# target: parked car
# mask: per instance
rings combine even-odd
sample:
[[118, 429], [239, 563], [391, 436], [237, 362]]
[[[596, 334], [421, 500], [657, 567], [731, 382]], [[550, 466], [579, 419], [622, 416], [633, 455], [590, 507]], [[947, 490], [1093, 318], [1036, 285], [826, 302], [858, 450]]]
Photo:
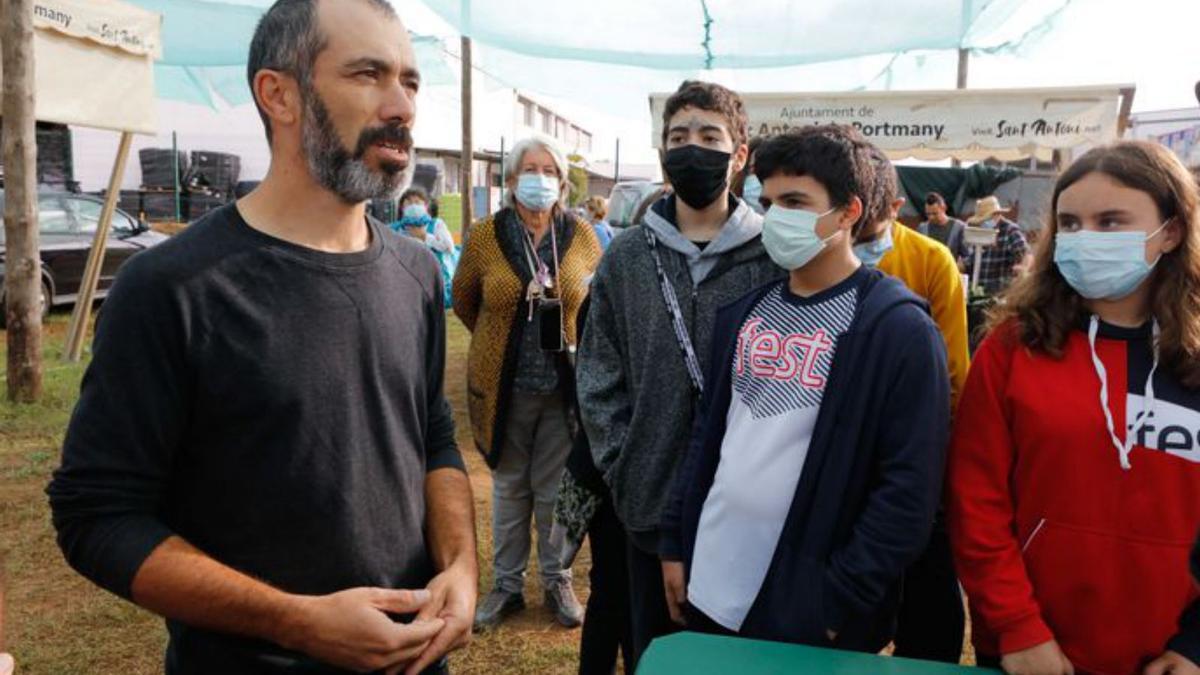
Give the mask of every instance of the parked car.
[[633, 225], [632, 218], [641, 202], [660, 188], [663, 183], [641, 180], [636, 181], [625, 181], [617, 183], [611, 190], [608, 200], [608, 215], [607, 220], [613, 227], [624, 228]]
[[[52, 306], [72, 304], [78, 296], [88, 255], [98, 225], [103, 201], [93, 196], [61, 192], [41, 192], [38, 197], [38, 220], [43, 302], [42, 311], [44, 318]], [[117, 208], [114, 213], [105, 256], [97, 288], [96, 299], [104, 298], [119, 268], [133, 255], [168, 239], [165, 235], [153, 231], [144, 223]], [[5, 322], [3, 281], [5, 268], [5, 248], [3, 222], [4, 191], [0, 189], [0, 328]]]

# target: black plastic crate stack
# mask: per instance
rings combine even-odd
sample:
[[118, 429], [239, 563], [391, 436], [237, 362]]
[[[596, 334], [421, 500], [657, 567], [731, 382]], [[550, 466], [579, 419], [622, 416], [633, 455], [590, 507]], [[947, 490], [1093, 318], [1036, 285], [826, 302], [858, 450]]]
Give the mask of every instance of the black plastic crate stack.
[[178, 163], [178, 177], [181, 182], [188, 169], [188, 157], [183, 151], [175, 152], [169, 149], [147, 148], [139, 151], [139, 156], [142, 172], [142, 186], [147, 189], [174, 189], [176, 185], [176, 160]]
[[368, 211], [371, 216], [383, 223], [388, 224], [400, 219], [400, 215], [397, 200], [391, 199], [389, 200], [372, 200], [368, 206]]
[[191, 156], [192, 164], [187, 181], [187, 221], [194, 221], [211, 211], [229, 202], [233, 197], [240, 175], [240, 157], [232, 154], [207, 151], [192, 151]]
[[73, 187], [74, 182], [71, 131], [66, 125], [45, 123], [38, 123], [36, 128], [38, 184], [69, 190]]
[[154, 222], [171, 222], [176, 220], [176, 198], [174, 192], [170, 190], [141, 191], [141, 212], [147, 221]]
[[230, 198], [219, 193], [189, 191], [187, 195], [187, 208], [186, 213], [188, 222], [191, 222], [201, 218], [209, 212], [226, 204]]
[[[79, 185], [74, 181], [71, 131], [67, 125], [39, 122], [36, 125], [37, 163], [36, 168], [36, 180], [39, 185], [72, 191], [77, 191]], [[4, 166], [0, 155], [0, 185], [3, 185]], [[0, 136], [0, 145], [4, 140]]]
[[211, 192], [226, 196], [232, 194], [240, 176], [240, 157], [232, 154], [204, 151], [193, 151], [191, 155], [192, 167], [188, 183], [189, 189], [206, 188]]
[[141, 192], [136, 190], [120, 190], [118, 198], [118, 208], [127, 213], [139, 218], [142, 211], [142, 203]]

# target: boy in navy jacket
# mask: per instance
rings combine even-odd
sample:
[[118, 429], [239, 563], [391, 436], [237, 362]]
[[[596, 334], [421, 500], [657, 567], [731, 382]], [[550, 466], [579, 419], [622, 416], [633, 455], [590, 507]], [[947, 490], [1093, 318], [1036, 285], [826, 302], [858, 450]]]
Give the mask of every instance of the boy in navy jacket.
[[851, 128], [813, 127], [765, 141], [756, 154], [756, 174], [763, 183], [764, 245], [775, 262], [791, 272], [788, 279], [761, 288], [718, 313], [702, 399], [690, 446], [663, 517], [660, 551], [671, 615], [692, 630], [876, 652], [891, 640], [902, 574], [926, 545], [940, 497], [949, 427], [950, 392], [944, 343], [923, 302], [896, 280], [862, 265], [851, 250], [875, 179], [867, 142]]

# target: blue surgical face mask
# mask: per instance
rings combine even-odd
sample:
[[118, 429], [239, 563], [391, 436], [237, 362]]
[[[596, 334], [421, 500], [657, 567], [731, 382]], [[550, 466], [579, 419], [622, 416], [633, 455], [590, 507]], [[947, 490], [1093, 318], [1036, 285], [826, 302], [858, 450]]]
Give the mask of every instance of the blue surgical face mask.
[[1161, 256], [1152, 263], [1146, 263], [1146, 242], [1155, 237], [1167, 226], [1164, 224], [1150, 234], [1139, 232], [1100, 232], [1094, 231], [1060, 232], [1056, 235], [1054, 260], [1060, 272], [1069, 285], [1084, 298], [1114, 300], [1123, 298], [1134, 292], [1153, 270]]
[[884, 255], [893, 248], [893, 242], [890, 224], [885, 230], [883, 235], [878, 237], [873, 241], [858, 243], [853, 246], [853, 250], [856, 256], [865, 264], [871, 267], [876, 267]]
[[762, 241], [771, 259], [779, 266], [789, 271], [801, 268], [818, 255], [832, 239], [839, 234], [839, 230], [823, 240], [816, 232], [816, 225], [819, 219], [833, 212], [837, 208], [832, 208], [821, 214], [799, 209], [789, 209], [774, 205], [765, 214], [763, 225]]
[[403, 214], [404, 217], [413, 218], [419, 218], [429, 214], [424, 204], [417, 203], [404, 207]]
[[560, 182], [557, 176], [547, 175], [536, 173], [524, 173], [519, 176], [515, 196], [522, 205], [533, 211], [545, 211], [550, 209], [558, 202], [560, 195]]
[[763, 212], [760, 201], [763, 187], [761, 182], [754, 174], [750, 174], [745, 180], [743, 187], [742, 199], [750, 205], [752, 209], [759, 213]]

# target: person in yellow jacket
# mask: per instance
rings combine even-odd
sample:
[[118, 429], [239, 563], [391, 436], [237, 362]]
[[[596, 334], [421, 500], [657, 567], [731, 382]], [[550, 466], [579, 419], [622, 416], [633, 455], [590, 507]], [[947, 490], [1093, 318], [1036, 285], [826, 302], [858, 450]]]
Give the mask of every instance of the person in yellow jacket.
[[[969, 363], [967, 319], [963, 282], [953, 256], [946, 246], [899, 223], [895, 218], [904, 200], [898, 196], [898, 181], [895, 169], [881, 150], [872, 146], [871, 151], [876, 177], [875, 190], [864, 216], [866, 222], [856, 239], [855, 253], [860, 260], [902, 281], [909, 289], [929, 302], [931, 314], [946, 343], [952, 390], [952, 406], [956, 406], [966, 379]], [[954, 568], [945, 526], [939, 513], [926, 551], [906, 572], [895, 640], [895, 656], [958, 663], [963, 643], [965, 620], [961, 595]]]
[[898, 196], [898, 183], [895, 169], [882, 151], [873, 148], [872, 154], [876, 164], [876, 192], [865, 218], [871, 218], [859, 233], [854, 250], [861, 261], [903, 281], [911, 291], [929, 302], [931, 314], [946, 343], [952, 391], [952, 405], [956, 406], [967, 376], [969, 359], [966, 305], [962, 278], [951, 252], [943, 244], [903, 225], [896, 220], [896, 215], [904, 200]]

